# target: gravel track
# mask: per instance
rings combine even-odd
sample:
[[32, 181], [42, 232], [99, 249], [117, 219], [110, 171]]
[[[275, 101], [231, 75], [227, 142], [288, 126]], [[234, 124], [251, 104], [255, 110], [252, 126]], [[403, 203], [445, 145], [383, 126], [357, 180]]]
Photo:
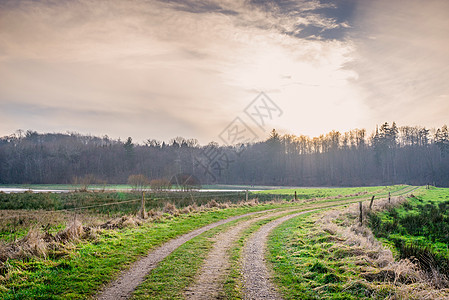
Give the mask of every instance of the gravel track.
[[243, 265], [242, 269], [244, 284], [244, 299], [282, 299], [275, 287], [271, 282], [270, 272], [266, 265], [265, 258], [267, 237], [272, 230], [284, 222], [297, 216], [318, 210], [319, 209], [314, 209], [285, 216], [264, 225], [250, 237], [245, 246], [243, 252]]
[[285, 210], [283, 211], [271, 213], [242, 222], [225, 231], [218, 234], [213, 238], [215, 242], [212, 249], [205, 260], [201, 269], [195, 279], [194, 284], [187, 288], [184, 294], [187, 299], [193, 299], [197, 300], [202, 299], [220, 299], [221, 292], [223, 291], [223, 281], [226, 275], [229, 271], [230, 263], [229, 265], [230, 257], [228, 251], [241, 235], [243, 231], [259, 220], [261, 220], [287, 213], [290, 210]]
[[127, 270], [98, 294], [97, 299], [102, 300], [107, 300], [126, 299], [130, 298], [136, 287], [144, 281], [146, 275], [161, 261], [165, 258], [181, 245], [195, 237], [213, 228], [244, 217], [271, 211], [273, 210], [266, 210], [264, 211], [254, 212], [228, 218], [208, 225], [200, 228], [169, 241], [150, 252], [146, 257], [136, 262]]

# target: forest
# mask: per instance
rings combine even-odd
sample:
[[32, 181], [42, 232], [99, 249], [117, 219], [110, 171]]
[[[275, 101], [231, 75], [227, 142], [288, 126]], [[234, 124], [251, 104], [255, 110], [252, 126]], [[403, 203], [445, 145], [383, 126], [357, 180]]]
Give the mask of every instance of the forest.
[[432, 130], [419, 126], [397, 126], [394, 122], [380, 125], [369, 135], [365, 129], [356, 129], [342, 133], [334, 131], [312, 138], [304, 135], [280, 134], [273, 129], [266, 139], [258, 142], [231, 146], [225, 146], [212, 142], [207, 145], [200, 145], [197, 140], [177, 137], [167, 142], [149, 139], [143, 144], [133, 143], [131, 136], [124, 141], [75, 133], [40, 133], [30, 130], [17, 132], [0, 138], [0, 184], [70, 184], [88, 176], [95, 183], [126, 183], [131, 175], [142, 174], [150, 180], [172, 180], [182, 175], [191, 177], [201, 184], [230, 184], [296, 186], [358, 186], [399, 184], [449, 186], [449, 135], [447, 125]]

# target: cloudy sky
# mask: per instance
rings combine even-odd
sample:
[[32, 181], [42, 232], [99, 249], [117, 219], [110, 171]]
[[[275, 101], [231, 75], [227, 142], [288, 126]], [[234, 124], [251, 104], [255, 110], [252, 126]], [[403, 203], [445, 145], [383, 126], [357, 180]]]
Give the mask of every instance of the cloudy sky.
[[[46, 0], [40, 1], [0, 0], [0, 136], [11, 134], [19, 129], [43, 132], [76, 132], [124, 139], [129, 136], [140, 142], [150, 138], [165, 140], [178, 136], [198, 139], [203, 144], [212, 140], [219, 141], [219, 135], [237, 116], [260, 137], [265, 137], [273, 127], [284, 133], [315, 136], [333, 129], [343, 131], [355, 128], [373, 129], [376, 124], [395, 121], [401, 125], [423, 125], [429, 127], [440, 127], [449, 121], [449, 0], [346, 0], [252, 1], [230, 0], [171, 0], [167, 1], [145, 0]], [[261, 128], [243, 112], [262, 90], [282, 112], [275, 115]]]

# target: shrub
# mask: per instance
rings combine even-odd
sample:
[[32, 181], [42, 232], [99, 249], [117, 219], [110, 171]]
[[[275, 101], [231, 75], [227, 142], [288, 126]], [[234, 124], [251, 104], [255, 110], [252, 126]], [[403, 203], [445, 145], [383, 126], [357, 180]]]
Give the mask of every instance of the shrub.
[[142, 174], [139, 174], [135, 175], [130, 175], [128, 178], [128, 184], [131, 185], [133, 190], [137, 191], [141, 191], [145, 189], [149, 186], [150, 183], [148, 178], [144, 175]]
[[153, 191], [157, 192], [165, 190], [170, 190], [171, 188], [171, 184], [169, 180], [165, 179], [154, 179], [149, 182], [150, 186]]

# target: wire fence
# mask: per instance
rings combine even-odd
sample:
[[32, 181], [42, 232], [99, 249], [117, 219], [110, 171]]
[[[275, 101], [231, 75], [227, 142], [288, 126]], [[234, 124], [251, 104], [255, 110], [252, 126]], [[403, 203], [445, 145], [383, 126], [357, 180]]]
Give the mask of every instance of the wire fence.
[[[142, 202], [142, 192], [122, 193], [101, 193], [97, 192], [64, 194], [38, 193], [0, 194], [0, 240], [15, 240], [17, 236], [24, 235], [30, 227], [60, 227], [60, 223], [66, 223], [72, 219], [86, 220], [91, 219], [107, 221], [111, 218], [128, 214], [137, 214], [142, 208], [142, 203], [145, 203], [145, 210], [162, 209], [168, 202], [179, 208], [194, 204], [199, 206], [207, 203], [213, 199], [219, 202], [238, 202], [246, 199], [246, 192], [201, 192], [197, 191], [151, 192], [145, 191], [145, 201]], [[123, 197], [127, 199], [119, 200]]]
[[[102, 197], [112, 193], [73, 193], [73, 195], [81, 195], [82, 201], [70, 198], [69, 194], [56, 194], [42, 193], [28, 194], [25, 199], [12, 199], [12, 203], [8, 205], [5, 200], [10, 197], [21, 196], [26, 194], [6, 194], [0, 195], [0, 212], [3, 210], [14, 210], [14, 214], [9, 216], [4, 216], [0, 215], [0, 220], [4, 220], [29, 216], [35, 214], [34, 210], [39, 210], [40, 213], [67, 213], [88, 210], [94, 213], [105, 214], [110, 215], [114, 213], [127, 213], [136, 212], [141, 209], [142, 191], [126, 193], [135, 198], [122, 200], [116, 198]], [[287, 193], [283, 194], [257, 193], [247, 191], [217, 192], [183, 191], [163, 191], [155, 192], [145, 191], [145, 209], [159, 209], [164, 207], [166, 203], [174, 204], [177, 208], [182, 208], [192, 204], [203, 205], [211, 201], [236, 203], [244, 200], [257, 198], [259, 202], [264, 202], [282, 199], [292, 200], [296, 197], [299, 199], [307, 199], [313, 196], [305, 194], [297, 195]], [[18, 202], [27, 202], [28, 198], [32, 198], [35, 203], [29, 206], [14, 205]], [[406, 187], [402, 190], [397, 190], [391, 194], [400, 194], [416, 189], [413, 187]], [[48, 197], [52, 195], [61, 198], [59, 203], [55, 204], [55, 201], [48, 201]], [[90, 198], [87, 202], [84, 198]], [[28, 213], [27, 210], [33, 210]]]
[[[11, 239], [16, 239], [16, 233], [25, 227], [34, 225], [43, 226], [56, 226], [63, 221], [67, 221], [71, 218], [93, 218], [106, 220], [112, 217], [121, 216], [125, 214], [136, 214], [142, 207], [142, 192], [120, 193], [107, 193], [92, 192], [88, 193], [58, 194], [40, 193], [16, 194], [0, 194], [0, 240]], [[278, 199], [294, 200], [296, 195], [287, 193], [283, 194], [257, 193], [247, 191], [217, 192], [183, 191], [165, 191], [153, 192], [145, 191], [145, 210], [161, 209], [168, 203], [174, 204], [178, 208], [182, 208], [192, 204], [203, 205], [211, 201], [237, 203], [241, 201], [257, 198], [260, 203]], [[406, 187], [402, 190], [395, 191], [391, 194], [402, 194], [413, 191], [415, 187]], [[297, 199], [309, 199], [312, 195], [300, 194]], [[34, 205], [26, 207], [20, 206], [28, 201]], [[8, 197], [13, 199], [9, 207], [7, 201]], [[120, 197], [130, 197], [124, 200]]]
[[[46, 198], [43, 198], [42, 203], [25, 207], [12, 204], [8, 206], [0, 199], [1, 209], [12, 213], [11, 210], [14, 210], [14, 214], [9, 216], [0, 216], [0, 220], [11, 219], [35, 215], [35, 210], [39, 210], [40, 213], [67, 213], [85, 210], [90, 210], [94, 212], [102, 213], [106, 212], [102, 208], [117, 206], [111, 212], [120, 212], [127, 213], [132, 211], [136, 211], [141, 208], [142, 195], [137, 198], [119, 201], [116, 199], [96, 199], [102, 203], [78, 206], [75, 200], [69, 199], [64, 203], [58, 203], [63, 207], [54, 209], [54, 202], [44, 205]], [[189, 191], [187, 192], [145, 192], [145, 209], [162, 208], [167, 203], [171, 203], [180, 208], [193, 204], [202, 205], [207, 203], [213, 199], [219, 202], [228, 202], [235, 203], [246, 199], [246, 192], [207, 192]], [[248, 192], [248, 198], [260, 197], [260, 195], [256, 195], [252, 193]], [[272, 199], [272, 195], [263, 194], [263, 199]], [[34, 198], [39, 198], [39, 193], [29, 195]], [[2, 197], [15, 197], [11, 194], [6, 194]], [[27, 210], [33, 210], [28, 213]], [[45, 197], [49, 195], [45, 193]], [[91, 202], [95, 202], [94, 198]]]

